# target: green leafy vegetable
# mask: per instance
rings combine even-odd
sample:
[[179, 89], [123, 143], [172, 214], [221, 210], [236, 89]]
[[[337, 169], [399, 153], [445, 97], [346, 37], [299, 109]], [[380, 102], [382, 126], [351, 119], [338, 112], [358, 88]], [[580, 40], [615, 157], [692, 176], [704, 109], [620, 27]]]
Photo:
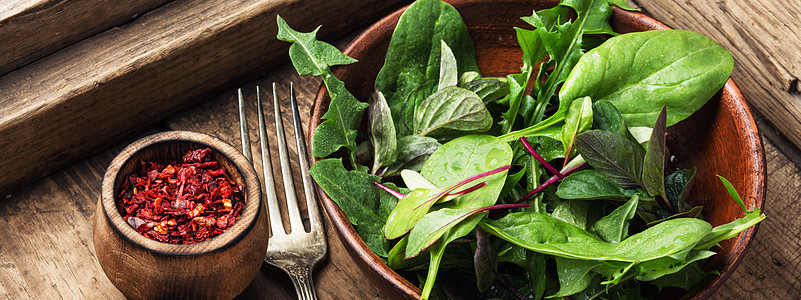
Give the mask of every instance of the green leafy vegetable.
[[629, 222], [635, 215], [639, 201], [639, 197], [636, 193], [627, 203], [617, 208], [610, 214], [600, 219], [592, 226], [592, 230], [598, 234], [602, 238], [608, 242], [616, 244], [619, 243], [628, 236], [629, 228]]
[[578, 136], [576, 143], [578, 153], [594, 168], [621, 187], [630, 188], [637, 186], [642, 186], [642, 166], [645, 153], [644, 149], [639, 145], [616, 134], [604, 131], [592, 130]]
[[666, 144], [666, 107], [663, 107], [656, 120], [653, 129], [649, 144], [646, 151], [643, 163], [642, 180], [643, 186], [651, 196], [662, 195], [666, 195], [665, 188], [665, 161], [667, 153]]
[[492, 118], [480, 97], [469, 90], [453, 86], [449, 86], [441, 89], [421, 102], [415, 116], [414, 123], [414, 133], [421, 136], [441, 137], [458, 133], [475, 133], [487, 131], [492, 125]]
[[368, 112], [368, 135], [372, 144], [374, 149], [372, 173], [375, 175], [379, 168], [393, 163], [397, 157], [397, 139], [393, 120], [385, 99], [381, 92], [377, 91], [373, 94]]

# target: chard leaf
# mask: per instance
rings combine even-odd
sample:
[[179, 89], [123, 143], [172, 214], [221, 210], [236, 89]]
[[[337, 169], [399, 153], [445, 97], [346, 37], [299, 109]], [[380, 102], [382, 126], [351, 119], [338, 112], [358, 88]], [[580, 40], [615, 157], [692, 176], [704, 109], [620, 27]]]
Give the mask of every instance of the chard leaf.
[[576, 143], [577, 150], [588, 164], [594, 168], [621, 187], [626, 188], [630, 188], [643, 185], [641, 180], [643, 160], [645, 153], [644, 149], [639, 145], [614, 133], [604, 131], [592, 130], [578, 136]]
[[[441, 45], [443, 41], [450, 46], [456, 59], [459, 74], [469, 71], [479, 72], [475, 56], [474, 47], [462, 18], [453, 6], [438, 0], [420, 0], [413, 3], [402, 15], [392, 36], [384, 63], [376, 78], [375, 88], [383, 92], [386, 97], [399, 136], [410, 135], [413, 121], [415, 106], [436, 90], [440, 68]], [[402, 114], [401, 110], [411, 112]], [[411, 93], [417, 89], [420, 93]], [[412, 104], [404, 107], [404, 103]], [[403, 114], [408, 119], [402, 119]]]
[[570, 157], [572, 153], [576, 151], [573, 148], [574, 142], [578, 134], [579, 134], [590, 129], [593, 123], [593, 117], [592, 102], [589, 97], [584, 97], [573, 101], [566, 113], [565, 118], [565, 123], [562, 128], [561, 134], [561, 138], [564, 148], [564, 157]]
[[443, 88], [422, 101], [416, 112], [414, 123], [414, 133], [421, 136], [441, 137], [457, 133], [468, 133], [483, 132], [489, 130], [492, 125], [492, 117], [481, 99], [474, 93], [468, 90], [453, 86]]
[[451, 49], [445, 42], [446, 41], [441, 41], [440, 68], [440, 73], [438, 87], [438, 91], [446, 87], [457, 86], [459, 77], [457, 66], [457, 62], [455, 57]]
[[612, 181], [594, 169], [589, 169], [573, 173], [567, 176], [557, 188], [556, 195], [563, 199], [588, 200], [608, 199], [611, 200], [624, 200], [629, 199], [639, 191], [636, 189], [625, 189], [620, 187]]
[[[441, 188], [452, 185], [467, 177], [502, 167], [510, 164], [513, 154], [510, 146], [494, 137], [489, 135], [468, 135], [453, 140], [445, 144], [429, 157], [421, 171], [421, 175], [436, 186]], [[480, 189], [481, 193], [470, 193], [458, 198], [473, 204], [475, 208], [487, 206], [494, 204], [503, 185], [506, 171], [483, 178], [489, 183]], [[487, 191], [494, 191], [493, 193], [483, 194]]]
[[666, 197], [665, 186], [665, 159], [668, 154], [666, 146], [666, 107], [663, 107], [656, 120], [653, 129], [649, 144], [646, 151], [643, 163], [642, 177], [643, 186], [651, 196], [661, 195]]
[[678, 170], [665, 177], [665, 189], [666, 197], [670, 204], [674, 207], [681, 213], [685, 212], [687, 199], [695, 181], [694, 175], [696, 171], [695, 167], [690, 169]]
[[592, 227], [592, 230], [598, 234], [602, 238], [608, 242], [616, 244], [619, 243], [628, 236], [629, 222], [635, 215], [639, 201], [639, 197], [636, 193], [627, 203], [615, 209], [613, 212], [597, 221]]
[[335, 65], [349, 64], [357, 61], [343, 54], [332, 45], [316, 40], [316, 34], [320, 27], [309, 33], [303, 33], [292, 30], [281, 17], [277, 15], [278, 30], [277, 39], [293, 43], [290, 47], [289, 54], [294, 66], [300, 75], [309, 74], [323, 77], [323, 81], [327, 88], [331, 100], [329, 108], [322, 117], [324, 121], [317, 127], [312, 143], [312, 156], [317, 157], [325, 157], [335, 152], [342, 147], [346, 147], [350, 155], [351, 163], [356, 164], [355, 152], [357, 147], [355, 140], [363, 112], [368, 104], [360, 102], [349, 92], [345, 88], [343, 83], [331, 74], [329, 67]]
[[407, 169], [415, 171], [419, 171], [425, 162], [441, 145], [436, 139], [429, 137], [424, 137], [412, 135], [402, 137], [397, 140], [398, 148], [398, 154], [394, 164], [390, 165], [387, 171], [388, 174], [393, 174], [400, 171], [400, 170]]
[[498, 220], [483, 220], [480, 225], [482, 229], [502, 239], [530, 250], [565, 258], [588, 260], [607, 260], [625, 262], [638, 262], [668, 256], [695, 245], [710, 232], [711, 226], [702, 220], [694, 219], [683, 219], [666, 221], [649, 228], [626, 239], [617, 244], [607, 243], [588, 232], [565, 222], [546, 215], [528, 212], [511, 213]]
[[624, 34], [612, 38], [583, 55], [565, 81], [559, 94], [560, 99], [573, 99], [589, 95], [594, 101], [607, 100], [615, 104], [631, 127], [653, 125], [662, 106], [668, 105], [667, 123], [668, 127], [685, 118], [697, 110], [721, 88], [729, 77], [733, 67], [733, 59], [727, 50], [715, 42], [699, 33], [679, 30], [656, 30]]
[[546, 299], [562, 297], [566, 297], [575, 294], [584, 290], [589, 286], [592, 280], [592, 275], [590, 271], [602, 263], [597, 261], [577, 260], [556, 257], [557, 272], [560, 286], [558, 292], [553, 295], [545, 297]]
[[395, 239], [402, 236], [411, 230], [416, 224], [428, 211], [434, 204], [437, 200], [443, 197], [445, 193], [441, 190], [437, 189], [431, 189], [419, 188], [412, 191], [403, 198], [399, 200], [397, 204], [388, 217], [383, 227], [383, 231], [387, 240]]
[[353, 225], [357, 226], [357, 230], [362, 238], [372, 251], [381, 257], [386, 257], [389, 245], [380, 230], [387, 219], [387, 214], [389, 203], [382, 205], [382, 201], [388, 201], [380, 195], [383, 191], [372, 182], [381, 179], [377, 176], [371, 175], [365, 172], [353, 170], [349, 171], [345, 169], [341, 159], [330, 158], [319, 161], [311, 166], [309, 172], [319, 186], [343, 211]]
[[389, 108], [383, 95], [380, 91], [375, 91], [371, 100], [370, 106], [368, 110], [368, 135], [374, 150], [372, 174], [376, 174], [379, 168], [393, 163], [397, 157], [397, 141], [394, 123]]

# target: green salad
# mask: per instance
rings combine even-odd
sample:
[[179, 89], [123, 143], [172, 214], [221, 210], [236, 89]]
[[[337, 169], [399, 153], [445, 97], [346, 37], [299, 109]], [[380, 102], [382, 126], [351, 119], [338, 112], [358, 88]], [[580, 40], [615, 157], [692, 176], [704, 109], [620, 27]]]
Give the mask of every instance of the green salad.
[[417, 0], [400, 17], [370, 99], [356, 99], [328, 67], [356, 62], [329, 44], [316, 40], [316, 32], [298, 33], [278, 16], [278, 39], [293, 43], [288, 52], [298, 73], [321, 76], [332, 101], [312, 139], [312, 156], [323, 158], [309, 170], [319, 186], [342, 209], [370, 249], [394, 269], [422, 287], [422, 298], [561, 299], [650, 299], [666, 286], [689, 289], [711, 274], [700, 268], [719, 242], [731, 238], [766, 218], [759, 209], [747, 209], [729, 181], [719, 177], [731, 196], [744, 209], [745, 217], [715, 228], [703, 220], [702, 208], [686, 201], [696, 169], [671, 170], [667, 165], [666, 128], [684, 119], [703, 106], [726, 83], [734, 65], [729, 51], [701, 34], [676, 29], [617, 34], [610, 27], [611, 5], [630, 10], [624, 0], [564, 0], [557, 6], [522, 18], [531, 28], [514, 28], [523, 54], [521, 72], [501, 77], [483, 77], [477, 65], [473, 43], [458, 10], [441, 0]]

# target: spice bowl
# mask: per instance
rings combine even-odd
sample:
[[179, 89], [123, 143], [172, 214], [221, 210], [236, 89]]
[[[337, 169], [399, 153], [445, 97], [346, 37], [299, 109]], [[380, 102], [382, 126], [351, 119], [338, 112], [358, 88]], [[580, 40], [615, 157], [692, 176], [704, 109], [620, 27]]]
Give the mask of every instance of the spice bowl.
[[[268, 237], [267, 216], [261, 197], [261, 189], [257, 175], [249, 161], [234, 147], [214, 137], [200, 133], [184, 131], [169, 131], [148, 136], [129, 145], [110, 163], [103, 180], [93, 222], [93, 241], [97, 258], [107, 277], [129, 299], [231, 299], [243, 291], [252, 281], [259, 271], [266, 252]], [[119, 211], [115, 202], [123, 182], [146, 161], [179, 161], [186, 152], [202, 148], [211, 148], [211, 156], [226, 172], [229, 180], [243, 186], [244, 205], [237, 221], [223, 232], [204, 241], [191, 244], [172, 244], [156, 241], [141, 234], [128, 224]]]
[[[689, 197], [691, 204], [703, 206], [703, 217], [713, 226], [725, 224], [743, 216], [743, 210], [730, 196], [716, 175], [729, 179], [745, 202], [745, 207], [762, 209], [765, 196], [766, 170], [764, 150], [751, 112], [735, 83], [730, 78], [723, 88], [692, 116], [669, 128], [667, 144], [672, 154], [669, 167], [679, 169], [697, 167], [696, 181]], [[484, 76], [493, 77], [520, 72], [522, 53], [518, 45], [514, 27], [531, 28], [520, 18], [531, 15], [532, 11], [553, 7], [560, 1], [540, 0], [535, 1], [513, 0], [490, 1], [484, 0], [453, 0], [448, 2], [460, 12], [474, 44], [479, 68]], [[375, 78], [383, 64], [390, 39], [404, 8], [373, 24], [342, 51], [359, 62], [337, 67], [333, 73], [357, 99], [369, 99], [374, 90]], [[422, 292], [413, 276], [406, 277], [392, 269], [366, 245], [344, 213], [329, 197], [322, 193], [321, 202], [340, 238], [356, 262], [389, 298], [419, 298]], [[733, 272], [742, 259], [756, 231], [755, 226], [711, 249], [718, 253], [708, 260], [703, 268], [707, 271], [718, 272], [718, 276], [709, 276], [690, 291], [672, 287], [662, 289], [659, 295], [660, 299], [703, 299], [711, 296]], [[615, 7], [611, 17], [612, 28], [621, 33], [651, 30], [670, 29], [665, 24], [639, 13], [625, 11]], [[331, 102], [327, 91], [323, 85], [316, 97], [309, 127], [309, 140], [313, 139], [315, 132]]]

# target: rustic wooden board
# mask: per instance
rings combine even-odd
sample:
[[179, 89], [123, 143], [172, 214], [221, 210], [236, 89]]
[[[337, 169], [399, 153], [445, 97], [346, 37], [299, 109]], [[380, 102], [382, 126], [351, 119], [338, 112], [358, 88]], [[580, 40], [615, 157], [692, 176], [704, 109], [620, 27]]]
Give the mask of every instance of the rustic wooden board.
[[135, 19], [139, 16], [172, 0], [137, 0], [131, 1], [109, 0], [76, 0], [72, 1], [46, 0], [29, 1], [25, 0], [5, 0], [0, 2], [0, 42], [0, 75], [8, 72], [84, 39], [95, 34]]
[[797, 0], [753, 1], [725, 0], [713, 1], [638, 0], [634, 2], [642, 8], [644, 12], [674, 28], [696, 31], [704, 34], [720, 43], [732, 53], [735, 63], [732, 77], [738, 85], [749, 104], [786, 138], [798, 147], [801, 147], [801, 64], [801, 36], [799, 26], [801, 22], [801, 7]]
[[285, 61], [288, 43], [276, 41], [276, 14], [281, 13], [298, 29], [308, 31], [323, 23], [328, 25], [320, 31], [321, 38], [337, 37], [387, 13], [407, 1], [358, 1], [292, 0], [278, 1], [256, 0], [174, 1], [123, 26], [106, 31], [15, 71], [0, 77], [0, 155], [0, 162], [5, 171], [0, 176], [0, 192], [9, 190], [96, 151], [127, 133], [147, 127], [180, 110], [196, 104], [223, 87], [264, 72], [280, 61]]

